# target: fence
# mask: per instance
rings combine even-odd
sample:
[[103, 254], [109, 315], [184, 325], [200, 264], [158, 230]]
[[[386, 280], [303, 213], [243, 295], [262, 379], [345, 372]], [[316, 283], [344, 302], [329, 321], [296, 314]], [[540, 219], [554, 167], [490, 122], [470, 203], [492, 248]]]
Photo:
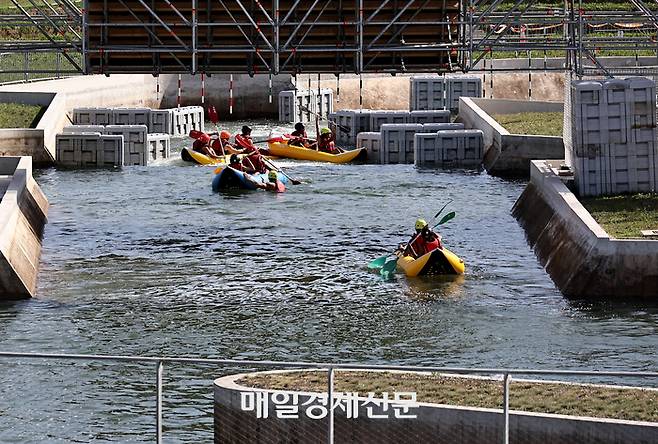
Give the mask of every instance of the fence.
[[[44, 51], [25, 51], [23, 52], [6, 52], [0, 53], [0, 85], [4, 84], [23, 83], [40, 80], [49, 80], [82, 74], [78, 70], [73, 67], [69, 61], [58, 52]], [[81, 63], [81, 54], [71, 53], [69, 56]]]
[[[502, 396], [504, 431], [499, 440], [504, 444], [509, 444], [510, 416], [510, 383], [515, 376], [523, 375], [546, 376], [562, 376], [624, 378], [654, 378], [658, 382], [658, 372], [546, 370], [493, 368], [464, 368], [421, 366], [345, 364], [316, 362], [260, 361], [250, 360], [170, 357], [61, 354], [0, 352], [0, 361], [20, 358], [70, 362], [79, 361], [94, 361], [109, 364], [123, 363], [128, 364], [155, 364], [155, 397], [156, 413], [154, 434], [157, 443], [162, 443], [163, 433], [162, 409], [163, 405], [163, 377], [165, 364], [183, 364], [197, 366], [233, 366], [296, 369], [324, 369], [327, 373], [327, 399], [334, 400], [334, 374], [336, 370], [359, 370], [425, 372], [448, 373], [464, 375], [502, 375], [503, 385]], [[327, 423], [329, 444], [334, 444], [334, 415], [332, 409], [328, 409], [328, 418]]]

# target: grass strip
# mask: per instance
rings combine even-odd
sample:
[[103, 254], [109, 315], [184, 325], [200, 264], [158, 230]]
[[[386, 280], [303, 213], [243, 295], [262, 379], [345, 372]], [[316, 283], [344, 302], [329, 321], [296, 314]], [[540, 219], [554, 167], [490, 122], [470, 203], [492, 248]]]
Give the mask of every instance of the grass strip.
[[0, 128], [34, 128], [45, 110], [46, 109], [40, 106], [28, 105], [12, 103], [0, 103]]
[[[658, 390], [619, 388], [600, 386], [520, 381], [512, 380], [510, 388], [510, 406], [514, 410], [531, 412], [655, 422], [658, 422]], [[502, 381], [462, 377], [452, 377], [433, 373], [429, 374], [409, 373], [335, 371], [335, 392], [356, 392], [363, 396], [370, 392], [381, 393], [387, 391], [391, 397], [394, 392], [416, 392], [418, 402], [485, 408], [502, 408]], [[238, 381], [242, 386], [267, 389], [326, 392], [327, 381], [325, 372], [304, 371], [291, 373], [249, 376]]]
[[492, 117], [496, 120], [512, 134], [537, 135], [558, 136], [562, 136], [563, 126], [563, 112], [524, 112], [526, 113], [506, 114], [497, 114]]
[[579, 200], [593, 217], [605, 230], [610, 236], [621, 239], [626, 238], [642, 238], [641, 230], [653, 230], [658, 229], [658, 194], [643, 194], [638, 194], [589, 198], [583, 198]]

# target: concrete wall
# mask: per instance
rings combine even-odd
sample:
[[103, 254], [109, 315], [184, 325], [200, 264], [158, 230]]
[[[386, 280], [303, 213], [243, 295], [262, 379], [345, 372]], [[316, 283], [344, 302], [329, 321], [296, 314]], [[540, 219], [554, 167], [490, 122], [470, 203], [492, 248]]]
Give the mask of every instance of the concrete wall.
[[[409, 412], [418, 416], [414, 419], [397, 419], [389, 406], [389, 419], [369, 419], [365, 408], [360, 401], [358, 419], [348, 419], [341, 408], [335, 409], [335, 443], [371, 443], [394, 442], [398, 444], [439, 443], [456, 444], [502, 443], [503, 431], [503, 416], [501, 410], [462, 407], [424, 403]], [[305, 392], [273, 391], [244, 387], [235, 382], [248, 375], [234, 375], [215, 380], [214, 386], [215, 418], [215, 444], [291, 442], [299, 444], [326, 442], [328, 419], [314, 420], [307, 418], [300, 407], [300, 419], [280, 419], [276, 417], [276, 406], [268, 395], [269, 418], [257, 419], [254, 411], [241, 411], [241, 392], [260, 392], [286, 394], [290, 400], [295, 393], [299, 398], [298, 404], [320, 405], [315, 394]], [[655, 442], [658, 437], [658, 423], [653, 423], [600, 419], [547, 414], [540, 414], [512, 411], [510, 415], [510, 439], [516, 444], [555, 444], [585, 442], [604, 444], [648, 443]], [[281, 403], [287, 405], [294, 404], [290, 401]], [[375, 414], [384, 413], [375, 408]]]
[[634, 297], [658, 300], [658, 240], [613, 240], [594, 219], [562, 182], [553, 169], [557, 167], [559, 162], [533, 161], [531, 169], [531, 181], [514, 206], [512, 212], [526, 232], [529, 243], [534, 248], [539, 260], [562, 293], [572, 298], [612, 298], [624, 300]]
[[459, 120], [468, 128], [474, 128], [483, 131], [485, 147], [484, 165], [488, 172], [493, 175], [509, 177], [528, 177], [530, 170], [530, 161], [534, 159], [564, 159], [564, 145], [562, 137], [558, 137], [538, 135], [521, 135], [511, 134], [491, 116], [495, 114], [506, 114], [524, 112], [558, 112], [563, 110], [563, 104], [559, 102], [549, 102], [489, 99], [460, 98]]
[[42, 236], [48, 209], [48, 202], [41, 190], [32, 177], [32, 162], [30, 157], [0, 157], [0, 300], [28, 298], [35, 295]]

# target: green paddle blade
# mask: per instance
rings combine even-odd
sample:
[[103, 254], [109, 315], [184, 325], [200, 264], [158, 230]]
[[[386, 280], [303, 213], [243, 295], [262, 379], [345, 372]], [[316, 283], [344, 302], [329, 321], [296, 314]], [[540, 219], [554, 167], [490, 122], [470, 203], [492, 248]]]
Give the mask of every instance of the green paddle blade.
[[455, 217], [455, 212], [451, 212], [447, 214], [436, 224], [436, 226], [441, 225], [447, 222]]
[[378, 269], [384, 266], [385, 262], [388, 257], [388, 255], [377, 258], [368, 264], [368, 268], [373, 269]]
[[395, 272], [397, 264], [397, 258], [386, 262], [380, 271], [381, 276], [386, 276]]

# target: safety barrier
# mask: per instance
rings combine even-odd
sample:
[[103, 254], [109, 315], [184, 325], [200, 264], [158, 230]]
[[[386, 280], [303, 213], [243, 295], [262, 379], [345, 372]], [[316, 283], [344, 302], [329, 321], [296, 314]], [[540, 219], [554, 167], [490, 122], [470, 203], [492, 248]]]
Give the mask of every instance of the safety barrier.
[[104, 135], [97, 132], [91, 133], [76, 133], [60, 134], [56, 136], [56, 160], [58, 165], [66, 167], [121, 167], [124, 163], [124, 141], [122, 135]]
[[73, 113], [73, 124], [78, 125], [147, 125], [149, 133], [165, 133], [176, 137], [187, 136], [191, 130], [204, 131], [204, 109], [199, 106], [169, 109], [155, 110], [148, 108], [74, 108]]
[[450, 122], [451, 114], [449, 110], [430, 110], [426, 111], [420, 110], [411, 111], [408, 119], [408, 123], [416, 123], [420, 124], [433, 123], [446, 123]]
[[326, 120], [333, 111], [333, 90], [329, 89], [321, 89], [319, 90], [288, 90], [280, 92], [278, 98], [279, 121], [291, 123], [294, 122], [304, 122], [315, 121], [316, 114]]
[[414, 163], [414, 134], [423, 130], [423, 125], [417, 124], [382, 124], [381, 129], [380, 164], [401, 163]]
[[147, 133], [148, 152], [149, 154], [148, 161], [152, 161], [166, 159], [170, 157], [171, 153], [171, 138], [168, 134], [158, 133]]
[[640, 192], [652, 192], [658, 190], [658, 155], [656, 143], [656, 87], [654, 82], [646, 78], [636, 77], [624, 80], [614, 79], [602, 81], [585, 80], [571, 82], [565, 108], [565, 121], [570, 127], [565, 133], [565, 153], [568, 164], [572, 166], [578, 191], [581, 196], [593, 196]]
[[381, 133], [379, 132], [362, 132], [357, 135], [357, 140], [356, 145], [357, 149], [366, 148], [367, 152], [367, 157], [370, 162], [379, 163], [380, 159]]
[[441, 130], [434, 133], [422, 133], [416, 134], [414, 142], [414, 162], [416, 166], [423, 167], [427, 166], [469, 168], [477, 167], [482, 163], [484, 142], [482, 130]]
[[[153, 432], [155, 442], [159, 444], [163, 438], [163, 401], [165, 364], [175, 367], [213, 367], [218, 373], [228, 368], [233, 372], [238, 368], [247, 368], [252, 369], [256, 367], [294, 369], [320, 369], [327, 374], [326, 396], [332, 407], [341, 395], [335, 391], [335, 375], [337, 370], [392, 371], [399, 372], [429, 372], [454, 375], [496, 376], [501, 383], [501, 408], [495, 409], [495, 429], [502, 444], [509, 444], [511, 429], [522, 435], [529, 435], [535, 439], [532, 433], [518, 428], [518, 424], [511, 426], [510, 419], [516, 420], [523, 412], [510, 410], [510, 394], [512, 381], [523, 375], [531, 375], [543, 378], [549, 376], [591, 378], [633, 378], [658, 379], [658, 372], [622, 371], [552, 370], [440, 367], [436, 366], [366, 365], [342, 363], [258, 361], [254, 360], [197, 358], [191, 357], [123, 356], [0, 352], [0, 360], [5, 360], [13, 366], [20, 365], [31, 365], [30, 361], [46, 361], [50, 365], [69, 366], [74, 362], [92, 362], [107, 365], [132, 365], [153, 366], [155, 417]], [[324, 423], [327, 432], [323, 441], [333, 444], [335, 435], [335, 412], [341, 409], [329, 408], [327, 412], [327, 419]], [[647, 428], [637, 428], [629, 441], [641, 436], [640, 442], [652, 442], [647, 436], [655, 437], [655, 431], [652, 423], [635, 423], [640, 426], [651, 426]], [[556, 434], [553, 442], [570, 442], [569, 437], [572, 441], [574, 432], [586, 433], [590, 430], [585, 428], [556, 431], [554, 426], [552, 430]], [[385, 427], [379, 427], [382, 432], [377, 442], [383, 441]], [[391, 421], [382, 420], [382, 426], [392, 425]], [[463, 434], [464, 423], [457, 430]], [[476, 426], [472, 425], [474, 434], [479, 431]], [[144, 400], [136, 398], [135, 405]], [[631, 429], [625, 428], [626, 433], [632, 433]], [[574, 417], [577, 423], [581, 417]], [[531, 412], [530, 416], [538, 416]], [[317, 438], [312, 442], [320, 442]]]
[[330, 114], [328, 120], [338, 126], [336, 133], [336, 142], [340, 145], [354, 146], [357, 141], [358, 133], [371, 131], [370, 126], [370, 115], [373, 111], [365, 109], [363, 110], [341, 110], [335, 113]]
[[414, 76], [410, 78], [410, 110], [449, 110], [455, 114], [458, 110], [460, 97], [482, 97], [482, 82], [480, 78], [476, 77], [463, 77]]

